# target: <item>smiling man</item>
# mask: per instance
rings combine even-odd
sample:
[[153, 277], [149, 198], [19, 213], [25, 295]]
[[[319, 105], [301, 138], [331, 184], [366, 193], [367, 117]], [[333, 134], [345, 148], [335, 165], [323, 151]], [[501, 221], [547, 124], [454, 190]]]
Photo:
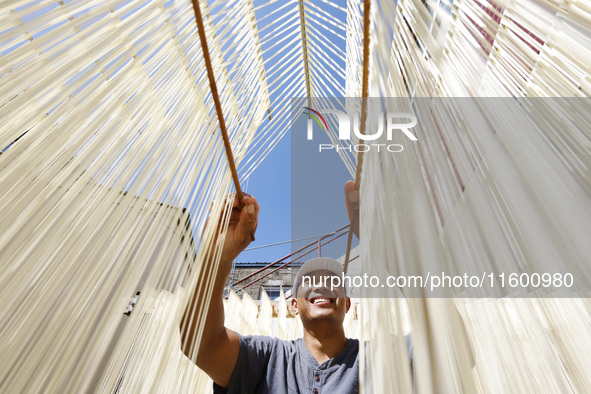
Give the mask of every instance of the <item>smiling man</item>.
[[216, 381], [213, 392], [228, 393], [357, 393], [359, 389], [359, 366], [358, 362], [359, 344], [358, 340], [346, 338], [343, 327], [344, 316], [352, 304], [342, 287], [332, 290], [324, 286], [307, 286], [302, 284], [302, 277], [324, 277], [328, 275], [340, 275], [342, 271], [341, 265], [335, 260], [324, 258], [318, 258], [309, 261], [301, 267], [296, 280], [297, 285], [293, 289], [293, 294], [297, 294], [297, 299], [291, 299], [294, 312], [300, 315], [304, 330], [304, 337], [294, 341], [287, 341], [265, 336], [238, 336], [239, 348], [237, 359], [227, 385]]
[[345, 335], [343, 323], [346, 314], [351, 306], [351, 301], [346, 295], [345, 289], [341, 286], [333, 288], [331, 277], [336, 275], [340, 280], [343, 272], [341, 264], [337, 261], [329, 258], [315, 258], [305, 263], [300, 269], [296, 277], [292, 292], [297, 298], [292, 299], [292, 309], [300, 316], [304, 330], [304, 337], [293, 342], [293, 346], [299, 349], [300, 353], [295, 356], [295, 362], [300, 364], [301, 377], [300, 381], [304, 382], [308, 381], [306, 386], [299, 388], [299, 392], [318, 392], [356, 393], [359, 389], [359, 341], [355, 339], [348, 339]]
[[[257, 228], [259, 207], [252, 195], [244, 198], [245, 207], [239, 210], [237, 202], [234, 203], [229, 226], [225, 236], [219, 268], [216, 277], [210, 306], [207, 312], [196, 364], [214, 380], [214, 393], [357, 393], [359, 389], [359, 341], [345, 337], [343, 322], [351, 303], [343, 287], [331, 288], [325, 279], [321, 286], [314, 286], [314, 280], [342, 274], [342, 267], [336, 260], [325, 258], [311, 259], [300, 268], [292, 289], [292, 306], [295, 313], [299, 314], [303, 325], [304, 337], [294, 341], [287, 341], [265, 336], [242, 336], [224, 326], [223, 290], [231, 269], [233, 259], [249, 244]], [[196, 323], [191, 318], [194, 311], [201, 309], [205, 290], [198, 288], [191, 298], [181, 325], [182, 350], [189, 356], [197, 331]], [[346, 203], [349, 216], [353, 216], [355, 234], [358, 227], [358, 193], [351, 182], [345, 186]]]

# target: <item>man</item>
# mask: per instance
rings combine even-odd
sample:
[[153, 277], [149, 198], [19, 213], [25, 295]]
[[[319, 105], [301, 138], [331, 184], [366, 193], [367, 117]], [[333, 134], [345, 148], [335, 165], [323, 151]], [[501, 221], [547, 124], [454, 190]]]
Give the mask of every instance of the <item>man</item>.
[[[263, 336], [242, 336], [224, 326], [223, 289], [231, 269], [232, 262], [253, 238], [258, 222], [259, 207], [253, 196], [246, 196], [243, 201], [245, 206], [239, 211], [237, 201], [234, 202], [233, 211], [222, 249], [220, 268], [215, 279], [210, 308], [207, 313], [203, 334], [196, 362], [198, 366], [214, 380], [214, 392], [225, 393], [277, 393], [300, 392], [318, 393], [323, 392], [348, 393], [358, 392], [359, 384], [358, 341], [346, 338], [343, 327], [344, 316], [352, 304], [343, 287], [332, 289], [326, 285], [326, 276], [341, 275], [342, 267], [336, 260], [321, 258], [311, 260], [301, 267], [292, 290], [292, 307], [300, 316], [304, 330], [303, 338], [291, 342]], [[193, 308], [199, 309], [200, 300], [205, 294], [198, 288], [188, 305], [181, 327], [183, 351], [187, 353], [196, 333], [197, 326], [185, 327]], [[357, 235], [358, 223], [358, 193], [349, 181], [345, 187], [348, 214], [354, 218], [353, 228]], [[321, 278], [324, 286], [313, 286], [319, 283]]]

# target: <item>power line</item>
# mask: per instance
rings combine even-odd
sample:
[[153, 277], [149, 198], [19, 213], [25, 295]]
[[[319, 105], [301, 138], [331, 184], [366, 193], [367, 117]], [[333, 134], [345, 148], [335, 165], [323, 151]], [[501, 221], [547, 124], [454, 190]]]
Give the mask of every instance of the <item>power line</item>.
[[262, 248], [280, 245], [288, 243], [296, 242], [315, 238], [320, 238], [329, 235], [334, 235], [338, 234], [338, 231], [334, 231], [329, 233], [313, 236], [308, 237], [292, 240], [284, 241], [276, 243], [259, 246], [254, 247], [245, 249], [244, 251], [248, 251]]

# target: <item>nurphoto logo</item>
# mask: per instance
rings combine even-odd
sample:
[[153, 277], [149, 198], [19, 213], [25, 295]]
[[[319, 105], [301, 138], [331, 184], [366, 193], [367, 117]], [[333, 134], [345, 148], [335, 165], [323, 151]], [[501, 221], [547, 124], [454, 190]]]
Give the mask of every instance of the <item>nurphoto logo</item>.
[[400, 152], [404, 149], [402, 145], [398, 144], [372, 143], [366, 143], [369, 141], [375, 141], [381, 138], [385, 130], [387, 141], [391, 141], [395, 132], [402, 132], [406, 137], [412, 141], [417, 141], [417, 138], [410, 129], [417, 125], [417, 119], [415, 115], [411, 113], [401, 112], [387, 112], [383, 111], [379, 113], [376, 120], [377, 130], [372, 134], [361, 134], [359, 126], [359, 117], [356, 112], [352, 117], [345, 112], [334, 109], [323, 109], [315, 110], [309, 107], [303, 107], [304, 114], [308, 115], [307, 130], [307, 140], [313, 140], [313, 126], [314, 120], [325, 132], [329, 131], [328, 124], [323, 114], [328, 114], [336, 116], [338, 121], [338, 136], [339, 140], [346, 140], [350, 141], [352, 132], [359, 139], [360, 143], [355, 145], [349, 144], [338, 145], [328, 144], [319, 144], [319, 152], [331, 150], [345, 150], [359, 152], [366, 152], [373, 149], [377, 149], [378, 153], [381, 149], [391, 152]]

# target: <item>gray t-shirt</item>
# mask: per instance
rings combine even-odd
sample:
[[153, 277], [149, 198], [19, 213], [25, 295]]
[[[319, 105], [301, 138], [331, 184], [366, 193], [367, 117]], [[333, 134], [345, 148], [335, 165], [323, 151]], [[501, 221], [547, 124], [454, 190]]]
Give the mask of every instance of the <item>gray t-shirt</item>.
[[355, 339], [349, 339], [348, 343], [341, 353], [320, 365], [306, 347], [302, 338], [292, 341], [286, 341], [266, 336], [240, 336], [240, 347], [238, 359], [227, 390], [214, 383], [214, 393], [271, 393], [275, 394], [292, 393], [359, 393], [359, 341]]

